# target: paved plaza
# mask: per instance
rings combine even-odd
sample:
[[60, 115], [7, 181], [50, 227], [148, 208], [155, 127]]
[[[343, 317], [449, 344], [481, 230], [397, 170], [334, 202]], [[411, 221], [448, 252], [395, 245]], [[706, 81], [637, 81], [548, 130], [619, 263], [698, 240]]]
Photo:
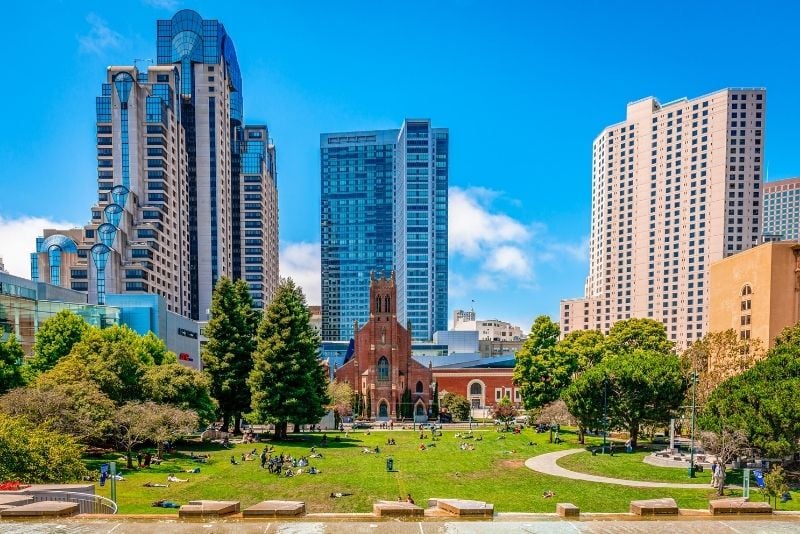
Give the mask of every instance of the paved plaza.
[[170, 521], [80, 520], [35, 523], [31, 522], [0, 522], [0, 534], [138, 534], [191, 533], [216, 534], [373, 534], [496, 534], [517, 532], [558, 534], [565, 533], [662, 533], [666, 534], [685, 533], [747, 534], [764, 533], [776, 534], [800, 532], [800, 516], [786, 516], [769, 519], [727, 519], [643, 520], [614, 519], [582, 521], [563, 521], [531, 516], [532, 520], [509, 520], [454, 522], [405, 522], [401, 521], [379, 522], [312, 522], [308, 521], [288, 522], [224, 522], [206, 523]]

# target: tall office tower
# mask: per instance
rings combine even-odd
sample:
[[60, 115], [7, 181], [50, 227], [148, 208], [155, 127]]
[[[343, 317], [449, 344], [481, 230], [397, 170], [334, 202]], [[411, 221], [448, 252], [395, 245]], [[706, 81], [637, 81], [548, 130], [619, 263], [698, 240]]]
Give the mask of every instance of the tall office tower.
[[159, 20], [157, 24], [157, 63], [161, 65], [175, 65], [180, 73], [181, 121], [185, 129], [188, 158], [190, 262], [192, 307], [192, 318], [206, 320], [214, 284], [220, 276], [233, 277], [233, 196], [232, 185], [235, 148], [242, 139], [243, 117], [241, 76], [234, 46], [223, 25], [215, 20], [204, 20], [193, 10], [181, 10], [169, 20]]
[[410, 323], [413, 339], [430, 341], [435, 331], [447, 330], [448, 248], [448, 159], [449, 137], [448, 129], [432, 129], [429, 120], [406, 120], [399, 133], [396, 152], [395, 213], [395, 249], [394, 260], [396, 272], [398, 301], [397, 306], [398, 320], [403, 324]]
[[590, 270], [583, 299], [562, 300], [560, 314], [562, 334], [587, 328], [607, 332], [616, 321], [628, 318], [652, 318], [664, 323], [668, 334], [678, 347], [686, 347], [705, 333], [708, 317], [708, 270], [710, 263], [757, 245], [761, 228], [761, 193], [766, 96], [764, 89], [726, 89], [691, 100], [683, 99], [662, 105], [652, 97], [628, 104], [626, 121], [605, 128], [593, 145], [592, 220], [590, 238]]
[[270, 141], [268, 129], [265, 125], [254, 126], [248, 125], [243, 129], [243, 138], [238, 149], [240, 157], [240, 173], [234, 173], [237, 185], [233, 202], [233, 271], [235, 279], [243, 278], [247, 283], [257, 308], [263, 308], [271, 301], [279, 283], [278, 248], [278, 212], [275, 147]]
[[393, 214], [394, 152], [399, 130], [321, 134], [321, 242], [322, 296], [322, 338], [327, 341], [346, 340], [354, 336], [353, 324], [356, 320], [363, 325], [369, 318], [369, 297], [371, 273], [390, 273], [393, 269]]
[[353, 322], [365, 323], [369, 318], [369, 273], [395, 271], [398, 290], [397, 317], [401, 324], [411, 323], [413, 339], [430, 340], [434, 331], [447, 329], [447, 236], [448, 130], [431, 128], [429, 120], [406, 120], [400, 130], [321, 134], [321, 186], [322, 336], [324, 340], [344, 340], [353, 337]]
[[188, 316], [192, 307], [189, 286], [189, 234], [187, 220], [189, 198], [184, 131], [179, 121], [178, 70], [171, 66], [153, 66], [143, 73], [132, 67], [108, 67], [106, 81], [96, 102], [98, 201], [91, 211], [91, 222], [82, 229], [48, 230], [37, 241], [37, 250], [32, 255], [32, 278], [86, 292], [90, 302], [104, 304], [107, 293], [155, 293], [164, 297], [169, 311]]
[[800, 236], [800, 177], [764, 183], [763, 235], [765, 240], [798, 240]]

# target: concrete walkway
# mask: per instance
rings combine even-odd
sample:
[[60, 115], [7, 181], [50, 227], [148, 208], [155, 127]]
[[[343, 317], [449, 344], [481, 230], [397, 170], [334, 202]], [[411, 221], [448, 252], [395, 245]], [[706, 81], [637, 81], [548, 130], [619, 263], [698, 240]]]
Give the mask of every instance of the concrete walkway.
[[[532, 470], [554, 476], [578, 480], [635, 487], [685, 489], [710, 489], [708, 485], [704, 484], [678, 483], [638, 481], [605, 477], [572, 471], [557, 465], [557, 460], [563, 457], [581, 452], [587, 452], [585, 448], [576, 448], [544, 454], [530, 458], [525, 461], [525, 466]], [[725, 486], [731, 488], [735, 486]]]

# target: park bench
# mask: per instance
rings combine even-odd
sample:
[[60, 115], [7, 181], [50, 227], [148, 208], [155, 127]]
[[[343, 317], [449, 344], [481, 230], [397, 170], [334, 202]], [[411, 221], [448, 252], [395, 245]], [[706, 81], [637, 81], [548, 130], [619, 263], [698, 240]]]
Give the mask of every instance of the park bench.
[[571, 503], [558, 503], [556, 509], [558, 516], [564, 518], [579, 518], [580, 514], [580, 508]]
[[240, 512], [240, 501], [234, 501], [194, 500], [196, 501], [191, 501], [186, 505], [181, 506], [179, 510], [179, 517], [184, 518], [207, 517], [218, 517]]
[[422, 517], [424, 514], [424, 509], [412, 503], [400, 501], [378, 501], [373, 506], [373, 514], [377, 517]]
[[242, 514], [244, 518], [253, 517], [278, 517], [299, 516], [305, 514], [305, 503], [301, 501], [291, 501], [267, 500], [256, 504], [243, 510]]
[[630, 502], [629, 512], [636, 515], [643, 516], [666, 515], [676, 515], [679, 513], [677, 504], [675, 500], [671, 498], [664, 498], [660, 499], [640, 500]]
[[761, 501], [752, 502], [741, 499], [716, 499], [709, 502], [709, 509], [712, 515], [728, 515], [751, 514], [772, 514], [773, 510], [769, 503]]
[[470, 517], [474, 518], [481, 517], [493, 517], [494, 513], [494, 508], [492, 504], [481, 501], [457, 499], [429, 499], [429, 505], [456, 517]]
[[0, 512], [0, 517], [5, 518], [15, 517], [16, 518], [31, 518], [48, 517], [52, 516], [57, 517], [71, 516], [77, 514], [79, 510], [79, 504], [70, 502], [58, 501], [41, 501], [8, 508]]

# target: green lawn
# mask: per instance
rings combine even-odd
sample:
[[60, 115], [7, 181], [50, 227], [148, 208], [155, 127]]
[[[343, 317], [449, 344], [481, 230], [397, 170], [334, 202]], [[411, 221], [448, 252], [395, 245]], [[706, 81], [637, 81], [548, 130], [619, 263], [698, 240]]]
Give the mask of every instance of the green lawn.
[[[618, 449], [614, 456], [607, 454], [598, 454], [593, 457], [589, 451], [567, 456], [558, 460], [557, 464], [564, 468], [579, 472], [622, 479], [660, 482], [693, 483], [710, 485], [711, 477], [710, 469], [700, 473], [696, 473], [696, 478], [690, 479], [686, 469], [658, 467], [644, 463], [642, 459], [653, 451], [639, 451], [628, 454]], [[733, 476], [729, 476], [729, 483], [740, 483], [741, 473], [735, 481]]]
[[[641, 460], [652, 451], [637, 451], [630, 454], [623, 452], [617, 452], [613, 457], [607, 454], [592, 456], [589, 451], [563, 457], [557, 461], [557, 465], [571, 470], [595, 475], [634, 480], [659, 482], [696, 483], [702, 487], [710, 487], [711, 475], [710, 470], [705, 470], [701, 473], [696, 473], [696, 478], [690, 479], [686, 469], [659, 467], [646, 464]], [[793, 500], [785, 504], [779, 504], [778, 510], [800, 510], [800, 492], [792, 491]], [[742, 485], [742, 470], [727, 470], [727, 484]], [[756, 485], [755, 480], [751, 475], [751, 500], [764, 500]], [[727, 490], [725, 496], [741, 496], [741, 490]]]
[[[332, 440], [336, 433], [329, 434], [330, 444], [324, 448], [319, 445], [321, 434], [297, 435], [298, 441], [274, 444], [276, 452], [296, 456], [307, 455], [314, 444], [325, 457], [310, 462], [322, 472], [317, 475], [303, 474], [293, 478], [279, 478], [260, 468], [258, 460], [232, 465], [229, 460], [232, 453], [239, 460], [242, 453], [257, 447], [260, 454], [264, 444], [238, 445], [231, 451], [198, 445], [194, 450], [211, 450], [211, 463], [197, 464], [183, 454], [174, 455], [160, 465], [147, 469], [128, 471], [120, 461], [125, 480], [117, 483], [117, 494], [121, 513], [174, 513], [174, 510], [151, 507], [151, 501], [168, 498], [181, 504], [194, 499], [240, 500], [244, 507], [266, 499], [305, 500], [308, 512], [369, 512], [377, 499], [395, 499], [410, 493], [422, 505], [431, 497], [478, 499], [493, 503], [497, 511], [554, 512], [556, 502], [572, 502], [585, 511], [627, 512], [630, 500], [672, 496], [684, 508], [705, 508], [712, 489], [700, 484], [697, 490], [640, 489], [568, 480], [536, 473], [524, 467], [524, 460], [534, 455], [579, 446], [573, 433], [561, 431], [565, 443], [547, 444], [548, 435], [525, 430], [522, 434], [498, 433], [489, 427], [474, 434], [483, 436], [483, 441], [468, 440], [477, 450], [465, 452], [459, 448], [460, 441], [451, 430], [435, 442], [435, 447], [419, 452], [419, 434], [409, 431], [381, 431], [352, 433], [338, 443]], [[171, 471], [190, 482], [172, 484], [167, 488], [149, 488], [141, 486], [147, 481], [163, 483]], [[388, 473], [385, 468], [386, 456], [394, 457], [396, 472]], [[95, 469], [100, 462], [120, 457], [86, 460], [89, 467]], [[381, 448], [380, 454], [363, 454], [362, 447]], [[331, 499], [331, 492], [354, 493], [347, 497]], [[556, 497], [545, 499], [542, 495], [545, 490], [555, 491]], [[108, 483], [97, 493], [110, 497]], [[182, 472], [200, 465], [199, 475]], [[385, 446], [388, 437], [396, 439], [397, 446]], [[432, 443], [429, 434], [425, 444]]]

